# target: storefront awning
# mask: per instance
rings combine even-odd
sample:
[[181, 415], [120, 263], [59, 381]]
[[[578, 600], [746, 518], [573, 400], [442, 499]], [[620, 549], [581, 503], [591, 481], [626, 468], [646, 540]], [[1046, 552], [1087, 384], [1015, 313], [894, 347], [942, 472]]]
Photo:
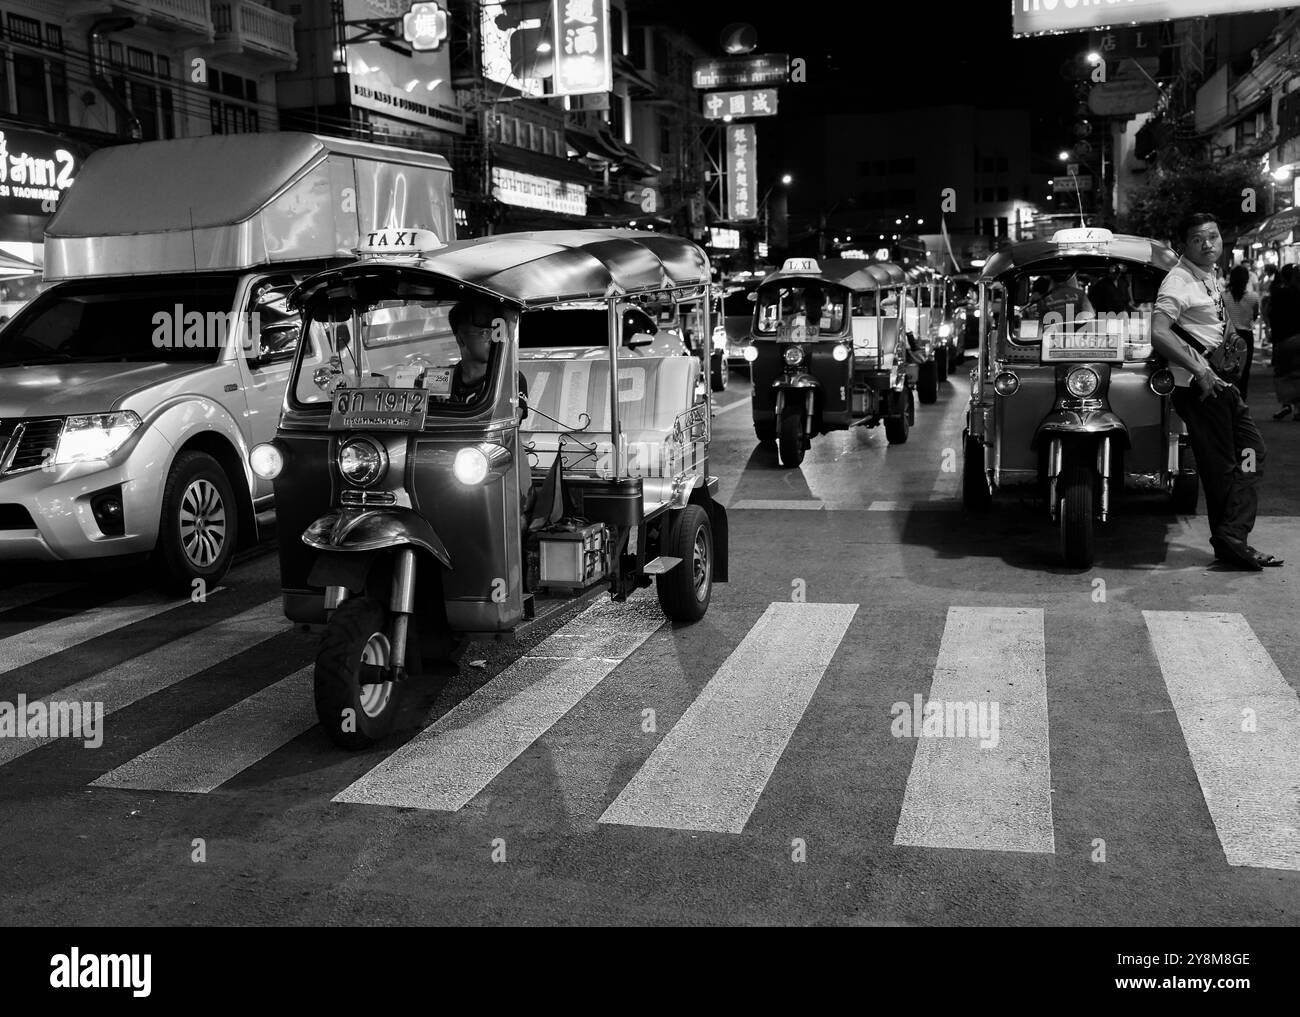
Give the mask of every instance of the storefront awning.
[[582, 156], [608, 162], [617, 169], [639, 178], [658, 175], [662, 168], [643, 159], [630, 147], [618, 140], [605, 130], [593, 131], [584, 128], [570, 127], [566, 130], [566, 138], [569, 144], [578, 150]]
[[1258, 240], [1265, 243], [1284, 242], [1286, 237], [1300, 225], [1300, 209], [1295, 208], [1285, 210], [1276, 214], [1266, 221], [1260, 228]]

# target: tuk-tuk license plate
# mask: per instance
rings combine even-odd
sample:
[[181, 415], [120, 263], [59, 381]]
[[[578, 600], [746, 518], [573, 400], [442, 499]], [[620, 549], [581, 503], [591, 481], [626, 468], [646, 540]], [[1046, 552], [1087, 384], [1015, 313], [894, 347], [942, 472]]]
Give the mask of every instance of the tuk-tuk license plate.
[[1123, 362], [1123, 336], [1117, 333], [1088, 330], [1076, 332], [1065, 332], [1048, 331], [1042, 336], [1041, 362]]
[[362, 389], [345, 389], [334, 394], [329, 425], [331, 430], [365, 430], [418, 431], [423, 429], [427, 416], [429, 391], [422, 389], [366, 388]]

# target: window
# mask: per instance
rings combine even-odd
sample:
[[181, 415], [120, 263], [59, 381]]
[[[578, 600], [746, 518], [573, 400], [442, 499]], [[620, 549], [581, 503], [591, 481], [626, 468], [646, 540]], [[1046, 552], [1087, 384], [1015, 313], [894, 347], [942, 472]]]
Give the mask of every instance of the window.
[[138, 73], [154, 75], [154, 57], [152, 53], [132, 47], [127, 47], [127, 65], [129, 69]]
[[43, 120], [48, 116], [44, 61], [39, 57], [14, 53], [13, 57], [16, 111], [20, 117], [36, 120]]
[[259, 113], [251, 104], [257, 101], [256, 81], [226, 71], [211, 69], [209, 76], [209, 90], [214, 94], [210, 101], [211, 126], [214, 134], [253, 132], [260, 130]]
[[42, 25], [38, 20], [11, 13], [7, 17], [8, 36], [13, 41], [36, 47], [42, 46]]
[[1005, 186], [1001, 186], [997, 188], [997, 201], [1002, 202], [1009, 201], [1009, 188]]
[[1009, 222], [1007, 217], [999, 217], [997, 220], [997, 236], [1004, 238], [1009, 237]]
[[656, 32], [653, 39], [653, 57], [654, 61], [652, 69], [655, 73], [666, 74], [668, 70], [668, 52], [667, 39], [663, 34]]

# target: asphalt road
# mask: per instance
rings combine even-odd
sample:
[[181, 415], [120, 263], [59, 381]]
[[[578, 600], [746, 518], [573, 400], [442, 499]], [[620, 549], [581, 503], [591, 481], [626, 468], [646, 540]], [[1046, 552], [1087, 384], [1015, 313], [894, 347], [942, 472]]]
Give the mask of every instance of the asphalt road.
[[[333, 748], [314, 723], [309, 679], [315, 643], [280, 617], [276, 563], [270, 553], [248, 555], [204, 604], [165, 600], [140, 584], [139, 572], [7, 567], [0, 578], [0, 696], [104, 702], [103, 744], [0, 738], [0, 923], [30, 924], [748, 923], [1214, 925], [1300, 924], [1300, 643], [1300, 424], [1271, 422], [1271, 396], [1255, 396], [1271, 458], [1253, 544], [1289, 560], [1288, 567], [1251, 575], [1212, 568], [1204, 516], [1172, 517], [1153, 502], [1128, 503], [1102, 531], [1096, 568], [1084, 573], [1057, 568], [1055, 531], [1032, 505], [1009, 502], [982, 520], [958, 511], [958, 464], [966, 367], [918, 417], [908, 443], [889, 447], [880, 428], [818, 437], [800, 470], [782, 470], [752, 437], [746, 376], [734, 373], [715, 420], [715, 465], [731, 518], [732, 582], [716, 587], [709, 615], [694, 627], [665, 624], [653, 599], [614, 610], [599, 598], [554, 614], [518, 644], [475, 644], [456, 671], [413, 687], [398, 734], [374, 750], [349, 755]], [[920, 703], [973, 704], [925, 723]]]

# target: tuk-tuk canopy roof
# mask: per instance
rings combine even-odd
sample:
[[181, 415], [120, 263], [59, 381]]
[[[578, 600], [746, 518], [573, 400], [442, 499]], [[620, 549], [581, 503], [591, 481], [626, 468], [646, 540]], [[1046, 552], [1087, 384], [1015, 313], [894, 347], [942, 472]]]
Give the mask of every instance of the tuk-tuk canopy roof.
[[779, 270], [770, 274], [762, 280], [761, 286], [799, 279], [809, 281], [819, 281], [843, 286], [853, 291], [869, 291], [904, 285], [908, 282], [908, 276], [902, 268], [891, 262], [868, 262], [858, 259], [821, 258], [814, 259], [820, 271], [791, 271]]
[[[385, 266], [439, 276], [501, 300], [526, 307], [585, 299], [599, 299], [709, 284], [711, 267], [704, 251], [689, 240], [647, 231], [595, 229], [538, 231], [504, 234], [451, 243], [417, 257], [398, 260], [371, 257], [331, 272], [329, 276], [369, 272]], [[322, 274], [303, 282], [297, 295], [299, 299], [325, 280]]]
[[991, 281], [1014, 269], [1052, 261], [1064, 261], [1077, 257], [1104, 258], [1152, 266], [1168, 272], [1180, 259], [1170, 248], [1156, 240], [1133, 235], [1113, 234], [1108, 242], [1096, 244], [1057, 243], [1050, 240], [1033, 240], [1014, 244], [997, 252], [989, 258], [978, 279], [983, 282]]

